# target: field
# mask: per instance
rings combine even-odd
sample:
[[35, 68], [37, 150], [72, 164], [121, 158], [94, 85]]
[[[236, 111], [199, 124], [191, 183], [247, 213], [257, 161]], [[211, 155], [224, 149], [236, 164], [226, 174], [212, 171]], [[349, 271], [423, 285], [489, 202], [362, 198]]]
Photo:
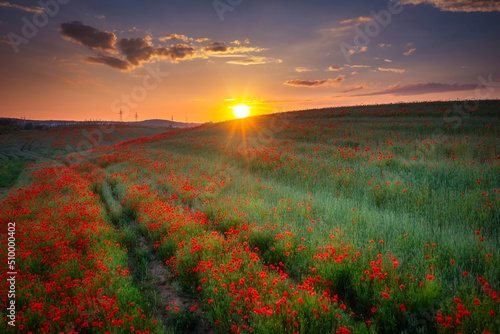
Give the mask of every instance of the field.
[[108, 146], [129, 140], [158, 134], [168, 130], [163, 127], [155, 127], [121, 124], [100, 124], [87, 123], [62, 126], [41, 130], [37, 129], [16, 131], [0, 135], [0, 189], [11, 186], [28, 163], [39, 162], [54, 159], [58, 156], [86, 150], [103, 146]]
[[[459, 101], [320, 109], [254, 117], [169, 132], [63, 156], [28, 166], [0, 205], [1, 234], [15, 236], [16, 259], [15, 299], [8, 297], [11, 287], [7, 270], [2, 270], [2, 333], [252, 333], [499, 333], [500, 321], [498, 291], [500, 287], [500, 155], [500, 101], [482, 101], [472, 110], [449, 113]], [[16, 328], [8, 327], [10, 300], [15, 300]], [[2, 237], [3, 266], [7, 266], [7, 237]]]

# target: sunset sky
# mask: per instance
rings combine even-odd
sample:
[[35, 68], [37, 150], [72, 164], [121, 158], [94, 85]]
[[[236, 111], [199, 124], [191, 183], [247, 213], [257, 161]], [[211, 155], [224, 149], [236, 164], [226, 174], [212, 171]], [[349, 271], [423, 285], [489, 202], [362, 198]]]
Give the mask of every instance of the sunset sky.
[[500, 98], [500, 2], [492, 0], [402, 0], [398, 3], [374, 0], [335, 1], [329, 0], [178, 0], [174, 1], [86, 0], [9, 0], [0, 2], [0, 117], [23, 117], [41, 120], [83, 120], [88, 119], [119, 120], [119, 109], [124, 110], [123, 121], [134, 121], [136, 111], [140, 120], [158, 118], [195, 122], [218, 121], [234, 118], [231, 107], [240, 103], [250, 105], [252, 115], [291, 110], [347, 105], [466, 98]]

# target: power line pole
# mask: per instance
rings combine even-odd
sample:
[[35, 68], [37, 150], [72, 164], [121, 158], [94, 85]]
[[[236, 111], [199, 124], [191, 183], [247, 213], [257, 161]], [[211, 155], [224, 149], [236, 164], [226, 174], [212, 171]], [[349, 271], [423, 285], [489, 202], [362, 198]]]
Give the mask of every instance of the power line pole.
[[136, 124], [138, 121], [138, 115], [136, 110], [135, 116]]
[[123, 120], [123, 112], [121, 108], [119, 112], [120, 118], [120, 122], [124, 121]]

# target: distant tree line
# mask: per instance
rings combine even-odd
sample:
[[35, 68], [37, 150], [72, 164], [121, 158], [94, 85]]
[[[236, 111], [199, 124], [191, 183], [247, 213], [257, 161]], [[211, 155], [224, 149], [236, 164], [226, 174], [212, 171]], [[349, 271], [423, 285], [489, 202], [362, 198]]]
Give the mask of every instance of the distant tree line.
[[0, 119], [0, 134], [4, 134], [14, 132], [20, 131], [22, 128], [15, 120], [7, 119]]
[[34, 124], [31, 122], [29, 122], [23, 125], [19, 124], [19, 122], [13, 119], [0, 119], [0, 134], [6, 134], [20, 131], [21, 130], [44, 130], [50, 128], [46, 126], [39, 124]]

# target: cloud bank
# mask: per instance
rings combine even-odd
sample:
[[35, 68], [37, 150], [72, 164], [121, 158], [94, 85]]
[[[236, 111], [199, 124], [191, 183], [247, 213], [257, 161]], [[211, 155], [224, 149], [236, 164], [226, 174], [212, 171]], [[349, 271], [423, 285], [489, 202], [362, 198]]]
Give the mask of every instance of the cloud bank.
[[400, 0], [400, 3], [405, 4], [411, 4], [415, 5], [422, 4], [429, 4], [436, 8], [440, 9], [441, 11], [462, 12], [487, 12], [500, 11], [500, 2], [497, 0]]
[[[127, 71], [139, 66], [144, 62], [148, 62], [155, 58], [162, 59], [167, 59], [174, 63], [180, 60], [196, 58], [219, 57], [245, 57], [247, 58], [230, 61], [227, 63], [241, 65], [254, 65], [282, 61], [261, 57], [254, 57], [241, 53], [259, 52], [267, 49], [247, 46], [242, 46], [238, 43], [232, 42], [238, 46], [227, 46], [225, 42], [220, 41], [208, 43], [205, 47], [189, 45], [194, 39], [181, 34], [171, 34], [158, 38], [160, 42], [177, 41], [183, 42], [166, 47], [153, 45], [150, 35], [143, 38], [124, 38], [118, 39], [114, 33], [107, 31], [102, 31], [93, 27], [84, 25], [80, 20], [61, 24], [61, 33], [64, 38], [75, 43], [85, 46], [92, 50], [100, 51], [99, 55], [83, 57], [83, 61], [88, 63], [105, 65], [123, 71]], [[196, 43], [209, 42], [208, 38], [195, 39]], [[245, 44], [250, 43], [245, 40]]]

